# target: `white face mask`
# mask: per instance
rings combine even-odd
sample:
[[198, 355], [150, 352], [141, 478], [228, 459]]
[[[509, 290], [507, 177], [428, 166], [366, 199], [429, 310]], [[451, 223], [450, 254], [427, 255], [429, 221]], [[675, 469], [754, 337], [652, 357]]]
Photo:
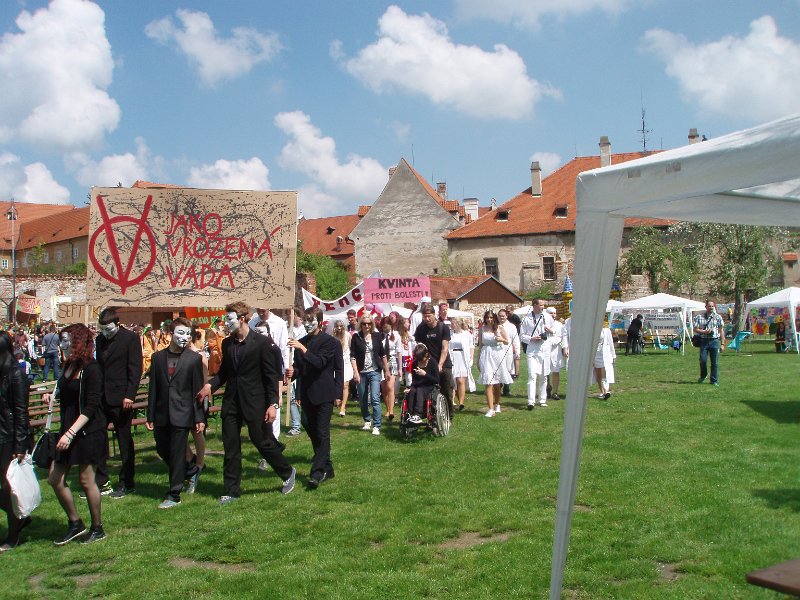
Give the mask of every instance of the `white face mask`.
[[303, 326], [305, 329], [307, 333], [311, 333], [317, 328], [317, 324], [316, 320], [312, 318], [313, 319], [303, 320]]
[[237, 314], [234, 311], [226, 314], [225, 319], [225, 324], [228, 331], [231, 334], [235, 333], [239, 328], [240, 324]]
[[258, 333], [265, 336], [269, 335], [269, 330], [267, 326], [266, 325], [256, 326], [255, 331]]
[[111, 323], [105, 324], [98, 323], [98, 329], [105, 338], [110, 340], [115, 336], [119, 329], [118, 323], [112, 322]]
[[178, 347], [182, 348], [186, 348], [191, 341], [192, 336], [192, 332], [191, 328], [183, 326], [177, 326], [173, 332], [173, 339]]
[[69, 358], [71, 350], [71, 339], [69, 333], [62, 333], [60, 345], [63, 354], [65, 359]]

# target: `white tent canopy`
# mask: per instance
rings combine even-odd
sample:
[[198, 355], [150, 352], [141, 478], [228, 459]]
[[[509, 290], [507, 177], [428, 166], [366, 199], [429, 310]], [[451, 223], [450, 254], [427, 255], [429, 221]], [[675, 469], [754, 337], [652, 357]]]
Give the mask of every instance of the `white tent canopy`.
[[[679, 310], [681, 315], [681, 344], [681, 349], [684, 350], [686, 341], [687, 334], [691, 337], [692, 333], [686, 329], [687, 317], [691, 317], [691, 311], [705, 310], [705, 303], [664, 293], [655, 294], [623, 303], [620, 309], [624, 312], [671, 310]], [[690, 318], [690, 329], [693, 330]]]
[[617, 260], [626, 216], [690, 221], [775, 226], [800, 225], [800, 114], [707, 141], [656, 154], [637, 160], [581, 173], [576, 180], [576, 249], [571, 338], [570, 374], [562, 449], [550, 589], [551, 600], [560, 598], [578, 475], [590, 372]]
[[784, 308], [788, 309], [790, 323], [796, 351], [800, 354], [800, 348], [798, 345], [798, 334], [795, 321], [796, 309], [800, 302], [800, 288], [796, 287], [789, 287], [753, 301], [747, 304], [747, 312], [749, 313], [751, 309], [768, 308]]

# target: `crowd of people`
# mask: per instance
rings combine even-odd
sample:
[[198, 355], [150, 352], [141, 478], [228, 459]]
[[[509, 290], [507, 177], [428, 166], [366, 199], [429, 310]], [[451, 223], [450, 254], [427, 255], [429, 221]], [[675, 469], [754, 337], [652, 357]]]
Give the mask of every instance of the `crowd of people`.
[[[181, 316], [156, 328], [123, 325], [115, 308], [103, 309], [96, 324], [39, 327], [31, 331], [0, 332], [0, 367], [4, 418], [0, 421], [1, 469], [31, 449], [27, 410], [31, 362], [41, 366], [42, 382], [53, 376], [60, 415], [58, 441], [48, 480], [67, 517], [67, 530], [54, 543], [59, 546], [77, 540], [88, 544], [104, 538], [101, 496], [119, 500], [136, 492], [136, 455], [132, 425], [141, 378], [147, 376], [146, 428], [153, 432], [157, 454], [166, 465], [168, 483], [158, 509], [178, 507], [182, 494], [195, 492], [205, 465], [205, 435], [212, 393], [225, 386], [220, 412], [224, 454], [222, 506], [237, 501], [242, 493], [242, 426], [261, 457], [258, 468], [271, 468], [280, 479], [280, 491], [286, 495], [294, 489], [298, 470], [285, 459], [278, 414], [287, 390], [291, 425], [286, 434], [293, 437], [305, 430], [311, 441], [312, 454], [307, 483], [310, 490], [335, 477], [330, 445], [330, 423], [337, 408], [339, 417], [347, 417], [348, 399], [357, 399], [364, 430], [378, 437], [386, 423], [395, 420], [395, 408], [407, 387], [406, 425], [422, 424], [426, 417], [426, 402], [437, 389], [447, 400], [451, 418], [464, 408], [466, 392], [477, 389], [472, 370], [477, 358], [478, 382], [486, 387], [487, 418], [501, 413], [501, 398], [510, 395], [509, 385], [518, 377], [523, 353], [528, 367], [527, 408], [546, 407], [548, 399], [559, 399], [559, 373], [569, 359], [569, 319], [564, 323], [538, 298], [522, 316], [509, 307], [484, 313], [481, 326], [473, 332], [465, 319], [448, 316], [448, 304], [423, 298], [407, 318], [394, 311], [383, 316], [374, 306], [326, 321], [320, 308], [295, 309], [292, 324], [275, 312], [237, 302], [225, 306], [225, 317], [202, 329]], [[594, 366], [602, 397], [608, 398], [613, 377], [613, 342], [608, 346], [604, 329]], [[0, 552], [15, 547], [28, 521], [12, 516], [5, 486], [0, 500], [8, 515], [8, 534]], [[72, 467], [77, 467], [79, 483], [89, 508], [89, 527], [81, 517], [66, 479]], [[108, 466], [108, 424], [112, 424], [119, 444], [120, 470], [117, 483], [111, 484]]]

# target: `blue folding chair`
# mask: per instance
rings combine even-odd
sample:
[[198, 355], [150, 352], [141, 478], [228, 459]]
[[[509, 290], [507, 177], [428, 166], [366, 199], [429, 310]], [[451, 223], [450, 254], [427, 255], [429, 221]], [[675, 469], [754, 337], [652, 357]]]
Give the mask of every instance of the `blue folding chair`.
[[731, 342], [729, 342], [726, 348], [729, 350], [733, 350], [740, 353], [741, 348], [741, 344], [744, 339], [751, 335], [751, 331], [739, 331]]

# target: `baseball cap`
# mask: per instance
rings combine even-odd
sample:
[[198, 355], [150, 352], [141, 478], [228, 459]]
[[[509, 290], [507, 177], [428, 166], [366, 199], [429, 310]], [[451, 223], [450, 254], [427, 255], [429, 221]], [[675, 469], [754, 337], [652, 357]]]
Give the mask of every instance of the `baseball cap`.
[[424, 296], [420, 299], [420, 303], [428, 303], [432, 302], [431, 297], [429, 296]]
[[557, 312], [556, 308], [551, 306], [546, 308], [546, 312], [552, 314], [556, 314]]

